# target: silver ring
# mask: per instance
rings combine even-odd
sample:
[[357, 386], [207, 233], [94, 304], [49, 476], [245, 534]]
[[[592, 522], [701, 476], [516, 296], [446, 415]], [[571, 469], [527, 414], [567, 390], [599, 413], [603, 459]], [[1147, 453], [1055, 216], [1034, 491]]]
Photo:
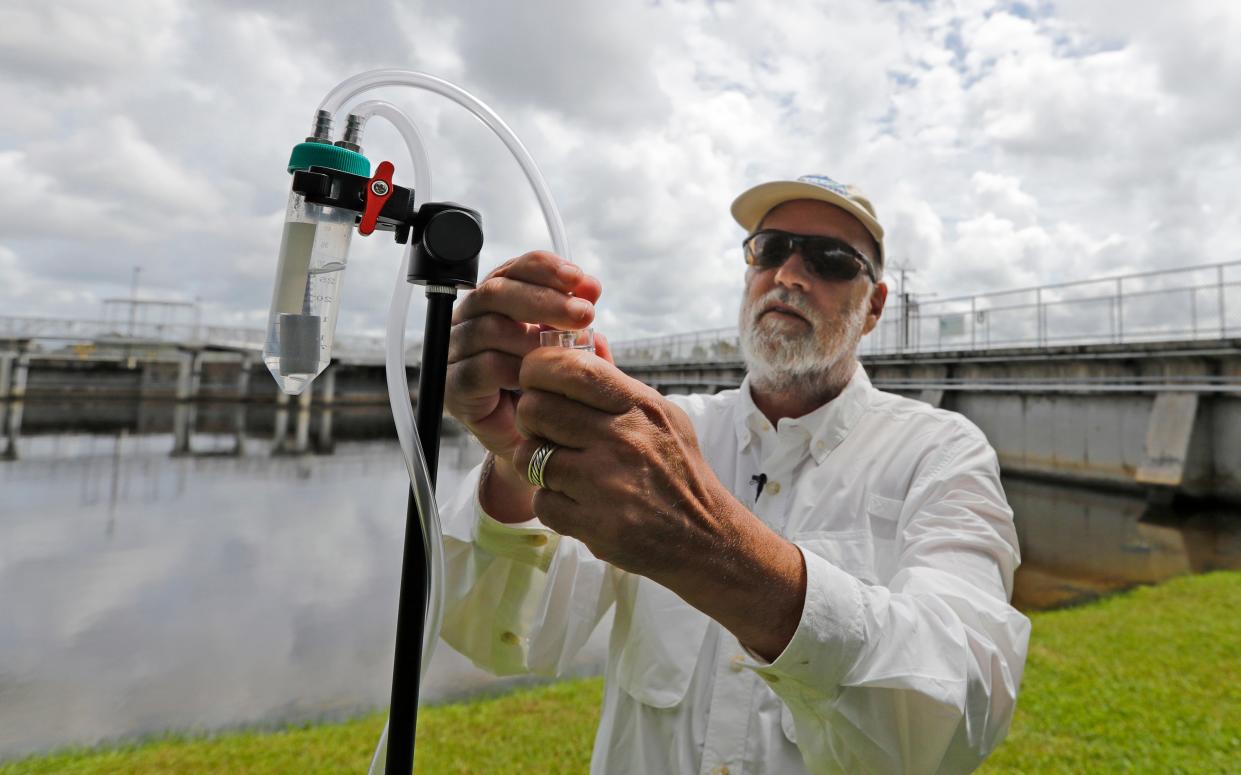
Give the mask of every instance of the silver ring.
[[534, 453], [529, 463], [527, 471], [527, 477], [531, 484], [542, 489], [546, 486], [543, 478], [544, 470], [551, 455], [558, 449], [557, 445], [551, 442], [544, 442]]

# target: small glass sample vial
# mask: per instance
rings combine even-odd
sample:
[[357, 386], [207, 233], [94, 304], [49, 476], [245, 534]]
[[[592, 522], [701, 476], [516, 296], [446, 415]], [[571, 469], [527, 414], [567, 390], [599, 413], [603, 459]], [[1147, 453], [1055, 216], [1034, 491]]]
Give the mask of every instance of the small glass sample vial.
[[595, 352], [593, 328], [582, 329], [565, 331], [561, 330], [550, 330], [540, 332], [540, 346], [549, 347], [561, 347]]

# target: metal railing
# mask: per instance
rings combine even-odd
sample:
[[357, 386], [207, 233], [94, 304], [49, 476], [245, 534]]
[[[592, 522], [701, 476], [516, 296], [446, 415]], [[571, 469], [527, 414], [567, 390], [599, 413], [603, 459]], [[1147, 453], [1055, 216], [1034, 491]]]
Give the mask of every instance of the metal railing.
[[[1241, 335], [1241, 261], [1236, 261], [965, 296], [889, 305], [878, 327], [863, 339], [858, 352], [862, 356], [1093, 344], [1116, 344], [1167, 341], [1218, 340]], [[669, 364], [741, 363], [738, 331], [732, 327], [615, 342], [612, 349], [617, 363], [629, 366]]]
[[[265, 343], [266, 333], [264, 329], [184, 323], [122, 322], [111, 320], [10, 316], [0, 316], [0, 338], [50, 340], [64, 342], [114, 343], [119, 345], [155, 342], [192, 347], [218, 347], [234, 349], [261, 351]], [[333, 354], [336, 358], [365, 362], [383, 362], [385, 350], [383, 336], [337, 334], [334, 339]]]
[[[862, 356], [1066, 345], [1226, 339], [1241, 334], [1241, 261], [1237, 261], [956, 297], [889, 305], [878, 327], [862, 340], [859, 351]], [[35, 317], [0, 316], [0, 338], [124, 343], [137, 341], [261, 350], [265, 340], [264, 329], [179, 323], [128, 322]], [[742, 359], [737, 328], [732, 327], [615, 342], [612, 350], [618, 363], [631, 366], [667, 364], [740, 364]], [[384, 349], [382, 336], [336, 334], [333, 356], [357, 362], [383, 362]], [[419, 344], [410, 348], [407, 362], [416, 363]]]

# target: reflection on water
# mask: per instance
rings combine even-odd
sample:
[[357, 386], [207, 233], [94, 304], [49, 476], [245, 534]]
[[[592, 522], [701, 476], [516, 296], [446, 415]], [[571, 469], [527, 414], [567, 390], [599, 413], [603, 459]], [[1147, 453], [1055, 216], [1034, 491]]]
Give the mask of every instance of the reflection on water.
[[1009, 478], [1004, 483], [1015, 516], [1023, 562], [1015, 581], [1014, 604], [1026, 611], [1081, 602], [1139, 584], [1154, 583], [1178, 575], [1241, 567], [1241, 511], [1234, 507], [1216, 507], [1187, 503], [1174, 508], [1149, 505], [1145, 499], [1131, 494], [1100, 492], [1080, 488]]
[[[171, 457], [172, 435], [120, 436], [26, 437], [21, 460], [0, 463], [0, 759], [58, 746], [170, 729], [206, 730], [248, 724], [331, 717], [387, 706], [408, 482], [395, 442], [340, 442], [333, 456]], [[431, 701], [491, 687], [496, 681], [441, 645], [424, 686], [423, 697]], [[444, 439], [439, 478], [440, 493], [450, 492], [482, 455], [478, 444], [459, 437]], [[581, 658], [583, 672], [599, 662], [607, 646], [597, 637]]]
[[[338, 716], [387, 705], [406, 483], [395, 441], [339, 442], [332, 456], [271, 456], [269, 438], [246, 441], [245, 455], [172, 457], [173, 436], [122, 433], [108, 436], [68, 435], [26, 437], [20, 460], [0, 463], [0, 759], [46, 748], [170, 729], [197, 730]], [[1064, 604], [1173, 575], [1241, 565], [1241, 528], [1236, 514], [1150, 513], [1143, 499], [1020, 480], [1005, 480], [1016, 515], [1024, 562], [1016, 582], [1015, 602], [1024, 610]], [[435, 700], [491, 685], [493, 680], [441, 645], [423, 696]], [[482, 454], [476, 443], [460, 437], [445, 439], [439, 478], [441, 493], [450, 492]], [[195, 451], [231, 451], [236, 436], [197, 434]], [[601, 628], [580, 661], [582, 671], [601, 663], [607, 633]]]

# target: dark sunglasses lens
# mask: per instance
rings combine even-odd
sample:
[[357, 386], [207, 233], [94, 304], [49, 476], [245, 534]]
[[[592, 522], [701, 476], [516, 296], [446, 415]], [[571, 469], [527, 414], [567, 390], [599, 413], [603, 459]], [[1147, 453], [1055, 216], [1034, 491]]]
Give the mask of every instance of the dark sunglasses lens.
[[820, 277], [827, 280], [853, 280], [862, 269], [861, 262], [852, 254], [835, 247], [822, 248], [806, 246], [804, 253], [811, 268]]
[[749, 249], [753, 264], [763, 268], [770, 268], [779, 266], [792, 252], [792, 240], [785, 235], [770, 233], [760, 233], [753, 236], [749, 243]]

